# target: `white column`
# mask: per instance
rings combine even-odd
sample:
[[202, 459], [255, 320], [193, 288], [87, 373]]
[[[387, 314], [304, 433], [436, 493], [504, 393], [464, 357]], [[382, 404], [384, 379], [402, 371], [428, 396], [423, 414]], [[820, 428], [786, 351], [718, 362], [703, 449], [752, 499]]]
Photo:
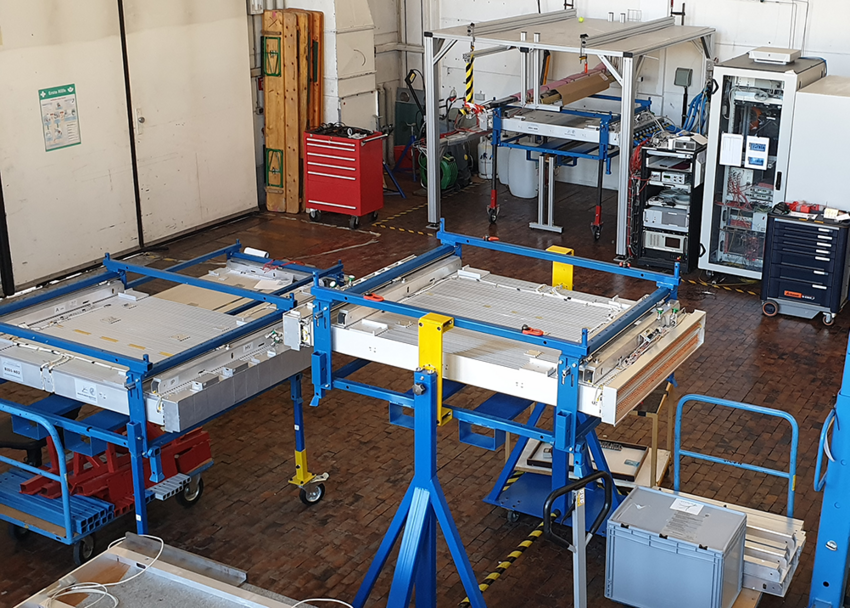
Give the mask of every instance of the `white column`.
[[628, 226], [627, 224], [629, 196], [630, 163], [633, 150], [634, 101], [634, 58], [630, 56], [623, 56], [620, 68], [622, 79], [622, 99], [620, 129], [620, 149], [617, 218], [616, 255], [625, 257], [627, 250]]
[[439, 150], [438, 114], [439, 82], [439, 65], [435, 61], [434, 37], [427, 32], [424, 38], [424, 64], [426, 128], [425, 132], [426, 140], [428, 215], [428, 224], [433, 225], [438, 224], [441, 215], [440, 184], [439, 169], [440, 165]]

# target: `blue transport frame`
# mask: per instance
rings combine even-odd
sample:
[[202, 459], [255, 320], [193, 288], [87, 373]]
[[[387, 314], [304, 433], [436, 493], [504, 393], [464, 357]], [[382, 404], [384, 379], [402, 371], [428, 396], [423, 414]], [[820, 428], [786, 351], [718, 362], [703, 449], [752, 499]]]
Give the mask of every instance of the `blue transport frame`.
[[[351, 380], [347, 377], [370, 362], [360, 359], [333, 371], [332, 312], [337, 305], [350, 304], [413, 318], [420, 320], [434, 311], [371, 297], [371, 293], [392, 281], [452, 254], [461, 257], [464, 245], [598, 271], [655, 282], [656, 290], [592, 339], [585, 328], [580, 342], [525, 334], [520, 329], [459, 317], [452, 318], [453, 327], [487, 334], [558, 351], [558, 394], [552, 431], [536, 426], [546, 406], [537, 404], [528, 423], [517, 423], [512, 417], [447, 406], [459, 424], [515, 434], [523, 440], [536, 439], [553, 444], [553, 472], [549, 486], [542, 489], [538, 507], [541, 514], [547, 494], [568, 484], [569, 456], [573, 456], [575, 472], [580, 478], [592, 473], [591, 453], [599, 470], [608, 470], [595, 431], [600, 419], [579, 413], [579, 362], [618, 335], [645, 313], [668, 298], [676, 298], [679, 281], [678, 264], [672, 276], [588, 259], [539, 250], [446, 232], [443, 221], [437, 236], [441, 246], [344, 290], [325, 287], [316, 278], [311, 292], [314, 297], [313, 407], [330, 391], [336, 389], [389, 401], [392, 421], [415, 429], [415, 476], [353, 604], [358, 608], [364, 605], [401, 532], [406, 524], [390, 597], [390, 605], [407, 606], [412, 587], [416, 585], [417, 605], [434, 606], [435, 582], [433, 558], [437, 523], [442, 530], [473, 608], [485, 606], [437, 478], [435, 428], [443, 407], [437, 395], [454, 393], [464, 387], [448, 381], [437, 391], [435, 374], [418, 369], [414, 375], [416, 389], [403, 393]], [[490, 412], [505, 412], [505, 403], [498, 403]], [[505, 467], [502, 477], [508, 477], [516, 462]], [[401, 415], [403, 409], [414, 408], [414, 417]], [[563, 497], [555, 507], [566, 514]], [[593, 510], [598, 502], [589, 496], [588, 505]], [[469, 443], [485, 445], [480, 436]], [[498, 479], [496, 490], [502, 489], [505, 479]], [[615, 497], [614, 510], [621, 498]]]
[[[235, 244], [161, 270], [113, 259], [107, 254], [103, 263], [105, 270], [22, 297], [0, 306], [0, 318], [111, 280], [120, 279], [127, 289], [135, 288], [155, 279], [198, 287], [247, 299], [249, 303], [231, 310], [227, 314], [236, 315], [262, 302], [275, 305], [274, 311], [206, 342], [154, 364], [147, 357], [135, 358], [0, 322], [0, 333], [39, 343], [82, 356], [116, 364], [127, 368], [125, 386], [128, 394], [129, 412], [120, 425], [107, 429], [64, 417], [36, 404], [27, 407], [0, 399], [0, 410], [39, 426], [53, 441], [60, 456], [64, 452], [58, 428], [127, 449], [131, 458], [137, 534], [148, 532], [147, 509], [150, 493], [145, 487], [144, 460], [150, 459], [152, 482], [163, 481], [160, 453], [162, 446], [255, 398], [259, 393], [214, 415], [184, 431], [167, 433], [153, 440], [148, 440], [146, 411], [143, 386], [145, 381], [162, 372], [262, 329], [280, 319], [282, 314], [298, 305], [293, 291], [324, 279], [341, 281], [343, 277], [341, 263], [322, 270], [294, 263], [286, 263], [244, 253], [238, 240]], [[270, 294], [250, 289], [234, 287], [181, 274], [178, 272], [220, 257], [262, 264], [310, 275]], [[0, 517], [16, 525], [24, 526], [66, 544], [74, 544], [94, 530], [83, 533], [77, 530], [67, 483], [67, 470], [64, 458], [59, 458], [59, 475], [0, 456], [0, 461], [32, 474], [42, 475], [61, 484], [62, 530], [46, 530], [11, 517]], [[283, 381], [289, 381], [297, 416], [301, 398], [301, 373]], [[304, 450], [303, 425], [297, 432], [297, 443]], [[97, 527], [108, 522], [108, 518], [99, 518]], [[129, 275], [139, 275], [137, 279], [129, 281]], [[126, 435], [118, 431], [126, 428]]]

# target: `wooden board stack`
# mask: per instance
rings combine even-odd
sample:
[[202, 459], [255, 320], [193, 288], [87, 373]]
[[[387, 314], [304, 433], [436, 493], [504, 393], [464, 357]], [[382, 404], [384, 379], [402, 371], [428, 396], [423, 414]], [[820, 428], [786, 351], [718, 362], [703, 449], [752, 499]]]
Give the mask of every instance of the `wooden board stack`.
[[263, 66], [265, 101], [266, 184], [267, 208], [271, 211], [297, 213], [303, 210], [301, 176], [304, 159], [303, 136], [305, 130], [321, 126], [323, 117], [323, 12], [295, 9], [265, 10], [263, 22]]

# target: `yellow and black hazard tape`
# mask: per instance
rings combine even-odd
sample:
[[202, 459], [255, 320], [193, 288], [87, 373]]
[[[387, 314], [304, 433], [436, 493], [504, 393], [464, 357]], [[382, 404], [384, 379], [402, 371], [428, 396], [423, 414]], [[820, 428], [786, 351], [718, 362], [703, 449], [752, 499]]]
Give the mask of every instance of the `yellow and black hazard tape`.
[[401, 232], [426, 236], [435, 236], [431, 234], [421, 231], [413, 230], [391, 226], [381, 223], [379, 224], [374, 224], [375, 227], [380, 228], [386, 228]]
[[[543, 535], [544, 527], [544, 523], [542, 520], [539, 525], [518, 545], [516, 549], [509, 554], [504, 560], [500, 562], [494, 571], [486, 576], [479, 584], [479, 588], [482, 593], [488, 589], [520, 556], [539, 538]], [[468, 597], [463, 599], [459, 605], [462, 608], [468, 607], [471, 603]], [[555, 513], [551, 515], [555, 518]]]
[[510, 488], [514, 483], [516, 483], [523, 474], [523, 472], [519, 472], [515, 471], [511, 477], [506, 480], [505, 485], [502, 489], [502, 493], [503, 492]]
[[734, 292], [760, 297], [760, 294], [756, 292], [735, 287], [731, 287], [718, 284], [707, 283], [703, 281], [698, 281], [687, 279], [682, 279], [687, 283], [700, 286], [721, 289], [731, 292]]
[[427, 202], [411, 208], [384, 219], [383, 219], [381, 223], [389, 222], [405, 215], [423, 208], [427, 207], [428, 203]]

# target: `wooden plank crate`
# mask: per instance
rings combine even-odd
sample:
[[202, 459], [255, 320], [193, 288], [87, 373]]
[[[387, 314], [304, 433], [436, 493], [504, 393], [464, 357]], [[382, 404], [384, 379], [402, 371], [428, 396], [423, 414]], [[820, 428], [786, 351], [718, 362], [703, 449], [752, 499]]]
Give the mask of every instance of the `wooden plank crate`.
[[304, 131], [321, 125], [323, 116], [323, 73], [324, 21], [322, 12], [291, 9], [265, 11], [263, 19], [263, 69], [265, 100], [265, 134], [266, 156], [265, 163], [267, 207], [270, 211], [297, 213], [303, 211], [302, 182], [304, 159]]

